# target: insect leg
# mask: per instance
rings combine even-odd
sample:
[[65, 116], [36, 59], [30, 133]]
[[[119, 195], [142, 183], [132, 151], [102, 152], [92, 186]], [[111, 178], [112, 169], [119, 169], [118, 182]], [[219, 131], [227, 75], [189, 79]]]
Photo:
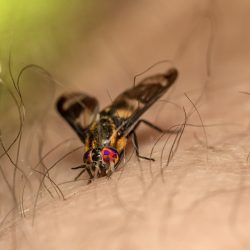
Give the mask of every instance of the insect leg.
[[137, 137], [135, 132], [134, 130], [130, 133], [132, 137], [132, 141], [136, 152], [137, 157], [143, 159], [147, 160], [156, 161], [152, 158], [150, 158], [142, 156], [139, 154], [139, 147]]
[[74, 179], [75, 181], [79, 179], [79, 178], [86, 170], [87, 169], [83, 169]]
[[91, 179], [95, 178], [94, 177], [90, 169], [88, 168], [86, 168], [87, 171], [90, 177], [89, 181], [91, 182]]
[[79, 179], [79, 178], [86, 170], [86, 166], [84, 165], [79, 165], [81, 166], [70, 168], [74, 170], [78, 169], [82, 169], [82, 171], [80, 171], [80, 172], [74, 179], [75, 181]]
[[143, 119], [140, 119], [136, 124], [134, 128], [132, 129], [134, 130], [142, 123], [143, 123], [153, 129], [161, 133], [177, 134], [179, 131], [169, 129], [165, 130], [162, 129], [148, 121]]
[[80, 166], [70, 168], [74, 170], [76, 169], [80, 169], [84, 168], [85, 170], [86, 166], [84, 165], [80, 165]]
[[79, 166], [70, 168], [74, 170], [78, 169], [82, 169], [82, 170], [74, 179], [75, 181], [78, 180], [81, 175], [87, 170], [89, 174], [90, 176], [90, 174], [87, 168], [86, 169], [86, 165], [81, 165]]

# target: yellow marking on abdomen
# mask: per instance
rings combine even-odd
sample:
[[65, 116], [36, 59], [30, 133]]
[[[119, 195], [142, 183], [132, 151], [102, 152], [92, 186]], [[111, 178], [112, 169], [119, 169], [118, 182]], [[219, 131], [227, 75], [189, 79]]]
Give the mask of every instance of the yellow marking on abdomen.
[[131, 116], [133, 112], [134, 111], [132, 111], [128, 109], [118, 109], [117, 111], [116, 109], [115, 115], [120, 118], [125, 118], [125, 119]]
[[123, 151], [126, 146], [127, 142], [127, 138], [125, 137], [121, 137], [116, 143], [116, 150], [120, 153]]

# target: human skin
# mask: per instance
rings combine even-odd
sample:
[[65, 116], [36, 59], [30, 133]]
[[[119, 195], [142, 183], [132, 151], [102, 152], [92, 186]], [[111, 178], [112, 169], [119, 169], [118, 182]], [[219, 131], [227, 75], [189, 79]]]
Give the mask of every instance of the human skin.
[[[65, 200], [53, 199], [43, 190], [43, 197], [39, 197], [34, 215], [33, 204], [27, 207], [27, 216], [19, 220], [15, 215], [16, 223], [3, 227], [0, 243], [0, 249], [170, 249], [219, 249], [249, 249], [250, 220], [248, 215], [250, 188], [248, 155], [250, 150], [249, 135], [249, 106], [250, 96], [241, 92], [249, 92], [249, 79], [248, 66], [250, 49], [248, 43], [249, 36], [243, 25], [250, 21], [247, 11], [250, 6], [246, 1], [239, 4], [229, 0], [226, 6], [219, 1], [203, 4], [194, 1], [190, 4], [180, 1], [179, 5], [169, 2], [145, 3], [142, 11], [140, 2], [115, 15], [111, 21], [96, 31], [89, 55], [84, 54], [87, 49], [83, 49], [83, 59], [77, 59], [75, 67], [67, 68], [70, 82], [84, 83], [64, 87], [70, 91], [80, 90], [95, 96], [99, 99], [102, 107], [108, 104], [112, 99], [133, 84], [133, 76], [159, 60], [170, 59], [174, 63], [164, 63], [147, 72], [146, 76], [175, 66], [180, 73], [174, 87], [143, 116], [164, 129], [184, 122], [186, 111], [188, 118], [186, 126], [178, 148], [171, 161], [167, 165], [168, 155], [175, 136], [173, 134], [164, 151], [161, 165], [161, 153], [169, 135], [165, 135], [156, 146], [153, 155], [156, 161], [152, 163], [144, 160], [139, 161], [134, 154], [130, 160], [133, 151], [130, 143], [125, 159], [110, 179], [100, 178], [87, 186], [87, 175], [77, 182], [71, 182], [60, 186], [65, 196]], [[43, 155], [63, 139], [77, 137], [55, 111], [51, 111], [45, 133]], [[69, 168], [81, 163], [81, 150], [69, 159], [64, 159], [61, 165], [53, 171], [52, 175], [58, 183], [65, 181], [72, 181], [77, 173]], [[143, 125], [138, 128], [141, 154], [148, 156], [155, 142], [160, 134]], [[73, 148], [82, 144], [76, 139], [54, 153], [46, 164]], [[33, 193], [37, 194], [37, 186]]]

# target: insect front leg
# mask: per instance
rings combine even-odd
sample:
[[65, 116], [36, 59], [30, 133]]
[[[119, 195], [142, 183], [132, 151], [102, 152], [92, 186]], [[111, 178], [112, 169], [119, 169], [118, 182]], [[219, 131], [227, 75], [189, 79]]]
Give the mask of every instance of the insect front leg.
[[94, 178], [94, 177], [90, 169], [88, 168], [86, 169], [88, 173], [90, 178], [89, 177], [88, 184], [90, 184], [91, 183]]
[[79, 178], [86, 170], [86, 165], [81, 165], [76, 167], [70, 168], [74, 170], [78, 169], [82, 169], [82, 170], [74, 179], [75, 181], [79, 179]]
[[97, 178], [99, 173], [101, 176], [101, 170], [99, 165], [97, 164], [95, 167], [94, 174], [94, 178]]
[[94, 177], [91, 171], [88, 166], [84, 165], [81, 165], [76, 167], [70, 168], [74, 170], [78, 169], [82, 169], [82, 170], [74, 179], [75, 181], [79, 179], [82, 174], [86, 171], [88, 172], [90, 179], [89, 178], [89, 183], [92, 181], [90, 180], [94, 178]]
[[135, 132], [134, 130], [129, 134], [132, 136], [132, 140], [136, 153], [137, 157], [143, 159], [148, 160], [155, 161], [155, 159], [143, 156], [140, 155], [139, 151], [139, 147], [137, 137]]

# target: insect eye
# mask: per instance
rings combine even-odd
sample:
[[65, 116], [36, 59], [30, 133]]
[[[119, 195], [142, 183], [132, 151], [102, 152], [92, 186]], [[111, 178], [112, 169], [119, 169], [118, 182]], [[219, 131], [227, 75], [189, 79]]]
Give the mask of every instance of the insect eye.
[[93, 150], [92, 151], [92, 160], [94, 161], [98, 161], [102, 160], [102, 156], [100, 150], [99, 149], [95, 149]]
[[105, 155], [109, 155], [110, 153], [110, 151], [106, 150], [104, 150], [103, 154]]
[[101, 155], [99, 154], [96, 154], [92, 155], [92, 160], [94, 161], [98, 161], [102, 159]]
[[85, 153], [83, 157], [83, 159], [88, 159], [89, 151], [85, 152]]
[[116, 163], [119, 159], [119, 155], [117, 151], [113, 148], [104, 148], [102, 152], [103, 156], [103, 160], [107, 162], [114, 162]]
[[90, 150], [88, 151], [84, 154], [83, 159], [84, 162], [89, 161], [91, 161], [91, 151]]

